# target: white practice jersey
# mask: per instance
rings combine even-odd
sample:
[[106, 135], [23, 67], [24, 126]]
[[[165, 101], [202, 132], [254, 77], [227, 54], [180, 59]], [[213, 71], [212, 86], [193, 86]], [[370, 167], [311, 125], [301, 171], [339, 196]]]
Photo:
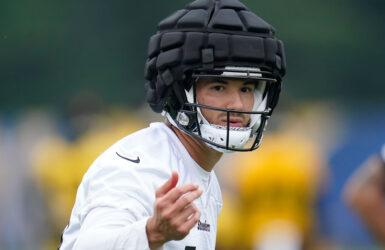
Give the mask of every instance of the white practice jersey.
[[190, 183], [197, 183], [204, 192], [194, 203], [202, 213], [199, 221], [185, 238], [179, 241], [169, 241], [163, 245], [163, 249], [191, 250], [196, 249], [215, 249], [217, 226], [217, 221], [222, 205], [222, 199], [219, 185], [214, 171], [208, 172], [201, 168], [191, 157], [174, 132], [163, 123], [152, 123], [149, 127], [136, 132], [122, 139], [99, 156], [86, 173], [78, 189], [76, 200], [69, 223], [63, 232], [60, 250], [81, 249], [104, 250], [144, 250], [149, 248], [145, 227], [148, 218], [153, 215], [155, 196], [155, 191], [169, 179], [173, 170], [177, 171], [179, 175], [178, 185]]

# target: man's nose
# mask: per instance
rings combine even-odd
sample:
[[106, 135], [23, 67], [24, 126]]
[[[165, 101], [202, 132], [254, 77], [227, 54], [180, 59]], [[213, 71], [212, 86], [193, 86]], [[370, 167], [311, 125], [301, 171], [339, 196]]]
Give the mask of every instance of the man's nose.
[[231, 93], [226, 97], [227, 99], [227, 103], [226, 108], [228, 109], [243, 110], [243, 103], [242, 98], [239, 92], [237, 91], [235, 91]]

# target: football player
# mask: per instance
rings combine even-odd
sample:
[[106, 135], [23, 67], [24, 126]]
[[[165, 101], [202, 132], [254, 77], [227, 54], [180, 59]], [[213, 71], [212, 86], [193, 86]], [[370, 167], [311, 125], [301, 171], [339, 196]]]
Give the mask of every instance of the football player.
[[149, 40], [148, 57], [145, 67], [146, 96], [152, 110], [165, 116], [167, 122], [154, 124], [122, 139], [97, 158], [85, 175], [79, 188], [69, 223], [63, 233], [61, 249], [158, 249], [215, 249], [217, 219], [222, 205], [221, 193], [213, 168], [224, 152], [251, 151], [259, 147], [265, 126], [277, 103], [286, 66], [283, 43], [275, 37], [275, 29], [237, 0], [198, 0], [189, 4], [185, 9], [179, 10], [159, 23], [157, 33]]

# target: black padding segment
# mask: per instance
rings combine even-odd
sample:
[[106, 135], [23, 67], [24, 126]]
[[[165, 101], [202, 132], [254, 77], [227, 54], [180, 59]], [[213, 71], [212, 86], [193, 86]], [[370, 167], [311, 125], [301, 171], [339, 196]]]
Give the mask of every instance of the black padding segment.
[[174, 48], [179, 47], [183, 44], [184, 40], [184, 33], [182, 32], [172, 32], [168, 33], [165, 33], [162, 37], [160, 45], [161, 50], [168, 50]]
[[254, 62], [259, 61], [264, 61], [264, 45], [263, 38], [257, 37], [251, 37], [234, 35], [231, 37], [232, 51], [232, 58], [237, 60], [254, 61]]
[[200, 28], [204, 27], [207, 23], [207, 20], [209, 15], [207, 11], [202, 9], [195, 9], [197, 10], [192, 10], [188, 12], [188, 13], [178, 20], [177, 25], [178, 28]]
[[240, 11], [239, 14], [244, 24], [247, 31], [261, 33], [265, 33], [269, 34], [270, 30], [270, 25], [256, 15], [250, 11]]
[[153, 58], [146, 61], [145, 69], [145, 79], [150, 80], [152, 80], [153, 77], [156, 73], [156, 57]]
[[150, 39], [148, 47], [148, 53], [149, 57], [152, 57], [159, 53], [160, 36], [159, 34], [154, 34]]
[[270, 33], [273, 35], [275, 35], [276, 31], [275, 29], [271, 24], [270, 27]]
[[211, 28], [217, 29], [236, 30], [241, 30], [243, 29], [243, 25], [238, 15], [234, 10], [230, 9], [221, 9], [215, 14], [209, 24], [210, 29]]
[[155, 90], [156, 89], [151, 88], [146, 85], [145, 86], [147, 91], [146, 94], [146, 98], [148, 102], [155, 102], [157, 98], [157, 96]]
[[208, 46], [214, 48], [214, 51], [215, 59], [220, 60], [229, 58], [229, 36], [224, 34], [218, 33], [210, 33], [208, 37]]
[[284, 46], [282, 41], [281, 40], [277, 40], [278, 48], [278, 54], [281, 56], [282, 62], [281, 61], [282, 67], [282, 75], [284, 75], [286, 71], [286, 55], [284, 51]]
[[155, 89], [155, 86], [154, 86], [152, 81], [146, 81], [144, 85], [145, 87], [145, 89]]
[[224, 8], [228, 8], [238, 10], [243, 10], [247, 9], [246, 6], [237, 0], [223, 0], [218, 2], [218, 8], [222, 9]]
[[264, 40], [265, 54], [265, 59], [266, 63], [271, 64], [275, 64], [275, 60], [276, 58], [275, 56], [277, 52], [278, 46], [277, 41], [276, 39], [268, 38]]
[[157, 77], [156, 87], [156, 91], [157, 95], [161, 98], [163, 97], [166, 90], [167, 90], [167, 86], [164, 82], [161, 76], [159, 74]]
[[276, 65], [275, 65], [278, 70], [281, 70], [282, 68], [282, 61], [280, 56], [276, 55], [276, 59], [275, 62], [276, 60]]
[[159, 55], [157, 61], [156, 66], [158, 69], [162, 69], [176, 65], [180, 63], [182, 56], [182, 50], [179, 48], [175, 49], [174, 49], [167, 51], [164, 52]]
[[174, 78], [172, 72], [168, 69], [164, 71], [161, 76], [163, 81], [164, 82], [166, 86], [170, 86], [174, 81]]
[[202, 62], [205, 66], [206, 65], [212, 66], [214, 62], [214, 50], [211, 48], [206, 48], [201, 51], [202, 55]]
[[189, 32], [186, 36], [186, 40], [184, 46], [184, 51], [183, 55], [184, 55], [183, 61], [186, 63], [196, 63], [200, 61], [201, 61], [201, 49], [203, 46], [204, 42], [204, 38], [205, 38], [203, 33], [193, 32]]
[[177, 11], [170, 16], [163, 20], [158, 24], [158, 29], [161, 30], [169, 29], [173, 28], [178, 20], [188, 12], [188, 10], [184, 9]]
[[277, 54], [281, 56], [283, 55], [283, 52], [284, 50], [282, 41], [278, 40], [277, 41]]
[[213, 0], [197, 0], [187, 5], [187, 8], [190, 9], [206, 9], [206, 10], [210, 8], [212, 5], [213, 7]]

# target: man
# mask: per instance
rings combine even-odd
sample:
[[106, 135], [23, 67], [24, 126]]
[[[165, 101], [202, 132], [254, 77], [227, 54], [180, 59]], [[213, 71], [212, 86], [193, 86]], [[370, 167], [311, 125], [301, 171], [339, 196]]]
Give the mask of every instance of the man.
[[370, 231], [379, 241], [383, 245], [385, 245], [385, 207], [384, 203], [385, 197], [385, 146], [384, 144], [380, 154], [374, 154], [368, 157], [368, 159], [354, 172], [345, 185], [344, 190], [344, 197], [347, 204], [354, 210]]
[[163, 114], [168, 120], [164, 123], [156, 123], [123, 139], [111, 147], [96, 160], [85, 175], [79, 188], [69, 224], [63, 233], [61, 249], [180, 249], [215, 249], [216, 225], [222, 202], [219, 185], [212, 169], [224, 152], [250, 151], [259, 147], [265, 125], [277, 103], [282, 80], [286, 66], [282, 41], [275, 39], [273, 27], [251, 12], [238, 0], [198, 0], [191, 3], [184, 9], [178, 11], [159, 23], [157, 35], [151, 36], [145, 70], [147, 100], [154, 111]]

